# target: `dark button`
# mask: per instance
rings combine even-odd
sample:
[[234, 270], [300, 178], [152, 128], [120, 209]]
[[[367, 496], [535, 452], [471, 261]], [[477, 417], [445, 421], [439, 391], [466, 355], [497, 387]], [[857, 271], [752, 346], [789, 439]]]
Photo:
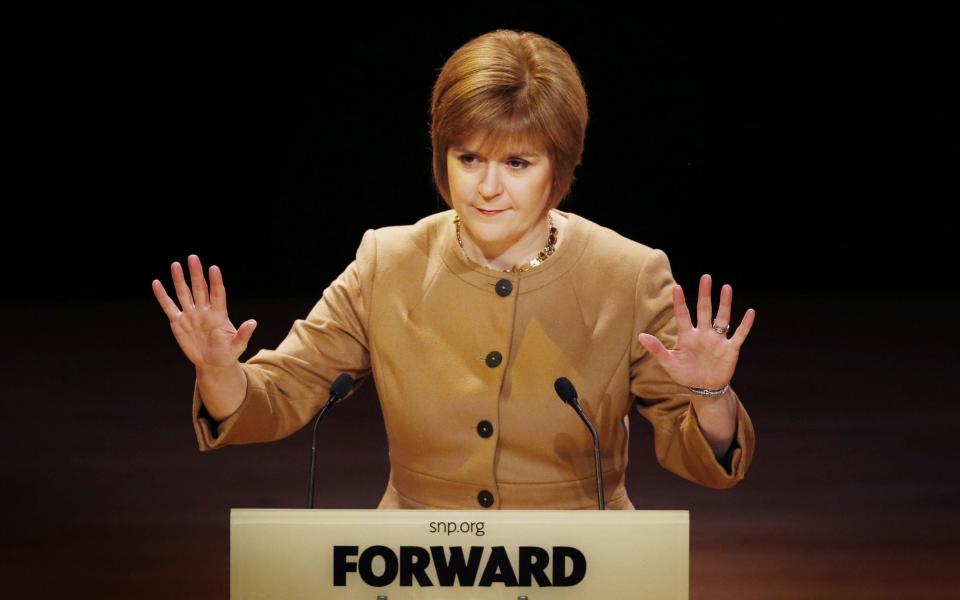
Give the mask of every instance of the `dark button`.
[[502, 354], [496, 351], [492, 351], [487, 355], [485, 360], [488, 367], [494, 368], [498, 366], [502, 361]]
[[489, 421], [485, 420], [481, 420], [477, 425], [477, 431], [480, 436], [484, 438], [489, 438], [493, 433], [493, 426]]
[[496, 293], [502, 297], [509, 296], [512, 291], [513, 286], [511, 281], [507, 279], [500, 279], [496, 285]]
[[482, 490], [477, 497], [478, 502], [482, 507], [488, 508], [493, 505], [494, 501], [494, 497], [490, 492], [486, 490]]

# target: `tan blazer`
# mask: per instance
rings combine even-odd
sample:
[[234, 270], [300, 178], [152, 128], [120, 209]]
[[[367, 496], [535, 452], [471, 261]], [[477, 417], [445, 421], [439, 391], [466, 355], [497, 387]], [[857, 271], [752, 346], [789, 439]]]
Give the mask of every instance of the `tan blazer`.
[[671, 293], [674, 280], [666, 254], [569, 212], [563, 241], [553, 256], [528, 272], [505, 273], [483, 267], [466, 258], [457, 244], [452, 209], [425, 217], [414, 224], [366, 230], [354, 260], [326, 290], [305, 319], [298, 319], [276, 350], [263, 349], [241, 365], [248, 381], [246, 397], [237, 412], [212, 429], [195, 384], [193, 403], [194, 426], [202, 452], [231, 444], [273, 441], [290, 435], [311, 421], [325, 401], [332, 381], [343, 371], [358, 379], [372, 372], [382, 407], [390, 449], [391, 475], [379, 508], [595, 508], [596, 496], [592, 438], [573, 410], [560, 402], [553, 381], [564, 375], [576, 385], [582, 406], [600, 434], [607, 507], [633, 509], [623, 482], [628, 457], [629, 413], [633, 406], [652, 424], [659, 464], [681, 477], [714, 488], [731, 488], [744, 477], [753, 456], [755, 435], [752, 423], [739, 398], [737, 431], [727, 459], [730, 472], [718, 461], [700, 429], [688, 389], [674, 382], [637, 340], [640, 331], [657, 336], [669, 349], [675, 346], [677, 329]]

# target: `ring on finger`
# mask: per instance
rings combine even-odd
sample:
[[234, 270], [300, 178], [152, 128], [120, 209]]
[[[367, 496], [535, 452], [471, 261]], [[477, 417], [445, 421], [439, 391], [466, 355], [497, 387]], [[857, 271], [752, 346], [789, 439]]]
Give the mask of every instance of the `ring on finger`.
[[726, 335], [729, 330], [730, 326], [729, 324], [722, 326], [718, 325], [716, 319], [714, 319], [712, 327], [716, 332], [722, 335]]

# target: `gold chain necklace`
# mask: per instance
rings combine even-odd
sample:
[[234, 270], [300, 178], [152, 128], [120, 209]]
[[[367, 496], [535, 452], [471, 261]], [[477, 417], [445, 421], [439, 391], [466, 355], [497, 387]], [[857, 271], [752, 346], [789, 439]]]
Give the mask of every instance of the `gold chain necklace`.
[[[536, 257], [527, 262], [520, 265], [516, 265], [509, 269], [494, 269], [503, 272], [518, 272], [530, 270], [543, 262], [556, 251], [555, 245], [557, 240], [558, 231], [553, 222], [552, 214], [548, 213], [548, 222], [549, 230], [547, 244], [545, 248], [538, 253]], [[469, 259], [463, 249], [461, 234], [461, 221], [459, 215], [455, 214], [453, 220], [456, 226], [457, 240], [463, 254]]]

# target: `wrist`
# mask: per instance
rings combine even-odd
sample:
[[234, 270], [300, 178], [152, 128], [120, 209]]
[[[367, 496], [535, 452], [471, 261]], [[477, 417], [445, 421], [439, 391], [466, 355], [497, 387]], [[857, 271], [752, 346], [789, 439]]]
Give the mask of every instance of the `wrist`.
[[221, 366], [203, 365], [205, 366], [195, 365], [196, 376], [205, 378], [221, 376], [226, 373], [230, 373], [236, 371], [240, 365], [239, 361], [235, 361], [232, 365]]
[[702, 396], [717, 397], [725, 394], [730, 387], [728, 382], [724, 387], [714, 389], [712, 388], [705, 388], [686, 386], [690, 391], [698, 395]]

